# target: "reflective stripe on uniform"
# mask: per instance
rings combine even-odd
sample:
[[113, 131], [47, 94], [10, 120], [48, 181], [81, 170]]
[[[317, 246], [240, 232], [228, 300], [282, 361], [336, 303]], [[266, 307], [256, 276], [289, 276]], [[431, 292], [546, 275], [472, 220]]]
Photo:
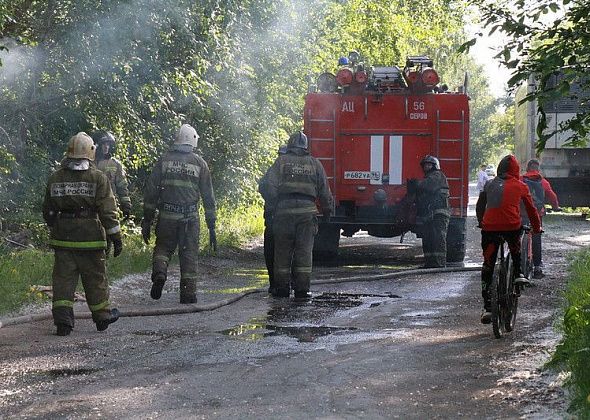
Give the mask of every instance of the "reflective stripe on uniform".
[[310, 266], [306, 266], [304, 267], [294, 267], [293, 270], [294, 272], [299, 273], [311, 273], [312, 271], [312, 267]]
[[106, 308], [109, 307], [110, 304], [108, 300], [98, 304], [92, 305], [89, 304], [88, 306], [91, 311], [92, 312], [96, 312]]
[[49, 239], [49, 245], [55, 246], [63, 248], [82, 249], [95, 249], [106, 248], [106, 241], [90, 241], [84, 242], [66, 241], [54, 239]]
[[154, 255], [153, 260], [163, 261], [167, 263], [169, 262], [169, 258], [167, 256], [163, 255]]
[[282, 183], [280, 187], [285, 189], [290, 188], [288, 189], [293, 189], [294, 191], [301, 190], [305, 191], [308, 187], [309, 189], [310, 183], [308, 182], [296, 182], [290, 181], [292, 182], [286, 182]]
[[166, 179], [162, 180], [161, 185], [166, 186], [171, 186], [189, 188], [195, 188], [195, 183], [191, 181], [186, 180], [170, 179]]
[[289, 268], [275, 268], [275, 269], [278, 273], [285, 274], [289, 274], [291, 273], [291, 269]]
[[313, 206], [300, 207], [290, 208], [277, 208], [275, 214], [298, 214], [317, 213], [317, 209], [315, 205], [311, 205]]
[[64, 307], [73, 308], [74, 304], [74, 302], [69, 300], [57, 300], [52, 303], [52, 308]]
[[197, 218], [199, 213], [195, 212], [183, 214], [161, 211], [159, 215], [161, 219], [173, 220], [192, 219]]

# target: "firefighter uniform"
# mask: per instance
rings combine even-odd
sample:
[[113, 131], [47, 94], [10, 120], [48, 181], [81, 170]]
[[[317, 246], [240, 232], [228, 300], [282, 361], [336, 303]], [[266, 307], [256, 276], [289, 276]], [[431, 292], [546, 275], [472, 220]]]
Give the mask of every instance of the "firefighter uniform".
[[440, 169], [440, 165], [437, 158], [431, 156], [427, 156], [421, 161], [421, 165], [424, 169], [425, 164], [430, 164], [432, 168], [429, 171], [425, 170], [425, 175], [424, 179], [417, 182], [416, 189], [416, 203], [417, 209], [416, 224], [422, 236], [422, 244], [426, 268], [437, 267], [444, 267], [446, 264], [446, 256], [447, 250], [446, 237], [450, 216], [448, 200], [449, 196], [449, 186], [445, 175]]
[[106, 329], [109, 324], [117, 319], [116, 310], [110, 310], [108, 283], [105, 272], [105, 251], [107, 234], [115, 243], [115, 256], [118, 256], [122, 248], [119, 224], [117, 220], [116, 203], [107, 178], [90, 160], [94, 158], [94, 146], [90, 137], [83, 132], [71, 138], [66, 156], [59, 169], [50, 176], [47, 184], [43, 206], [43, 215], [51, 230], [49, 243], [55, 250], [53, 274], [53, 298], [52, 311], [55, 324], [58, 328], [58, 335], [68, 335], [74, 326], [74, 294], [79, 278], [81, 278], [92, 317], [99, 331]]
[[216, 206], [208, 164], [199, 156], [192, 152], [197, 143], [198, 135], [192, 126], [183, 125], [176, 136], [175, 144], [156, 164], [146, 186], [144, 197], [144, 220], [142, 224], [142, 230], [146, 244], [149, 240], [149, 230], [157, 209], [159, 213], [155, 230], [156, 242], [153, 254], [152, 288], [151, 295], [154, 299], [160, 299], [162, 289], [167, 277], [167, 270], [170, 259], [178, 246], [181, 273], [180, 286], [180, 303], [196, 303], [197, 264], [200, 228], [198, 206], [201, 197], [203, 201], [206, 222], [209, 229], [212, 246], [216, 248], [215, 233]]
[[116, 194], [121, 210], [125, 216], [129, 216], [131, 209], [131, 202], [128, 189], [128, 183], [125, 171], [123, 166], [119, 160], [113, 157], [108, 157], [110, 158], [97, 161], [96, 167], [106, 174], [109, 180], [112, 191]]
[[328, 217], [332, 207], [332, 198], [324, 168], [317, 159], [309, 155], [307, 148], [307, 137], [302, 133], [296, 133], [290, 138], [286, 154], [280, 155], [269, 169], [265, 177], [268, 183], [268, 196], [267, 205], [273, 209], [274, 216], [272, 226], [275, 244], [274, 253], [274, 284], [273, 297], [288, 297], [292, 286], [296, 298], [308, 296], [312, 267], [312, 254], [314, 238], [318, 230], [316, 198], [319, 202], [323, 213]]

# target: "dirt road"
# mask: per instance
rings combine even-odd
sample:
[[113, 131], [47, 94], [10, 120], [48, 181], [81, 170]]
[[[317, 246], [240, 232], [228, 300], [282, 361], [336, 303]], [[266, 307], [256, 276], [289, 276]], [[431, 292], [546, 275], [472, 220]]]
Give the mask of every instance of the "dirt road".
[[[307, 303], [271, 298], [265, 293], [252, 294], [233, 304], [211, 312], [172, 316], [121, 319], [104, 333], [97, 333], [89, 320], [79, 320], [71, 337], [56, 337], [50, 321], [0, 328], [0, 418], [97, 418], [421, 418], [561, 418], [567, 404], [558, 374], [540, 371], [559, 338], [552, 326], [558, 318], [568, 253], [590, 242], [590, 223], [571, 216], [551, 215], [546, 219], [545, 268], [548, 275], [521, 299], [516, 331], [502, 340], [493, 339], [491, 327], [480, 325], [479, 273], [475, 272], [434, 274], [367, 282], [312, 285], [313, 299]], [[335, 265], [314, 267], [314, 279], [389, 272], [420, 264], [420, 242], [410, 236], [405, 243], [361, 236], [343, 240], [341, 256]], [[247, 249], [205, 258], [200, 267], [204, 277], [199, 286], [199, 302], [213, 302], [249, 288], [265, 285], [261, 248], [256, 244]], [[149, 300], [149, 275], [131, 276], [115, 284], [112, 294], [120, 308], [175, 306], [178, 298], [178, 278], [175, 272], [160, 302]], [[479, 263], [479, 232], [470, 219], [468, 261]]]

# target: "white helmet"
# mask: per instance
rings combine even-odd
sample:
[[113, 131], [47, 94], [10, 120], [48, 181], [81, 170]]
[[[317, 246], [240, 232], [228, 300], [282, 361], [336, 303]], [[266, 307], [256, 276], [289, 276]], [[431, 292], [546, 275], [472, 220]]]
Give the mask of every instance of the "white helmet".
[[91, 137], [84, 132], [80, 132], [73, 136], [69, 139], [68, 148], [66, 153], [66, 157], [74, 159], [82, 159], [95, 160], [95, 153], [96, 149], [93, 141]]
[[183, 124], [178, 131], [175, 138], [174, 144], [179, 145], [189, 145], [196, 149], [199, 137], [199, 136], [195, 129], [191, 125]]

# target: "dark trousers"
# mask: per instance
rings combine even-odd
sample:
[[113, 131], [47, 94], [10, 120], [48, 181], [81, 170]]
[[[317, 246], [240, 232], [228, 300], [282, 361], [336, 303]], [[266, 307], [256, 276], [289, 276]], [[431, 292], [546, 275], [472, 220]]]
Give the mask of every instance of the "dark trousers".
[[489, 308], [491, 298], [489, 289], [492, 281], [493, 272], [497, 257], [497, 252], [503, 237], [507, 244], [514, 263], [513, 266], [515, 276], [519, 276], [522, 272], [520, 264], [521, 256], [521, 235], [522, 229], [510, 231], [482, 231], [481, 247], [482, 246], [484, 260], [481, 273], [482, 289], [482, 295], [485, 307]]
[[54, 253], [54, 264], [52, 278], [52, 287], [53, 293], [52, 312], [55, 325], [61, 324], [74, 327], [74, 314], [73, 309], [75, 291], [80, 278], [84, 289], [88, 306], [92, 313], [92, 317], [94, 322], [110, 319], [109, 287], [105, 271], [105, 250], [93, 250], [85, 251], [56, 249]]
[[272, 216], [266, 216], [265, 219], [264, 242], [264, 252], [265, 264], [267, 268], [268, 275], [269, 281], [269, 287], [274, 289], [274, 236], [272, 226], [273, 219]]
[[318, 223], [315, 214], [311, 213], [303, 214], [279, 214], [274, 217], [273, 226], [275, 246], [274, 261], [274, 284], [277, 290], [290, 290], [291, 283], [296, 292], [309, 292], [312, 267], [312, 254], [314, 238], [318, 230]]
[[422, 244], [425, 261], [425, 267], [445, 267], [446, 263], [446, 257], [447, 249], [446, 238], [450, 216], [442, 214], [435, 214], [431, 221], [424, 223], [423, 228]]
[[200, 228], [199, 219], [177, 220], [159, 218], [155, 231], [156, 235], [156, 242], [153, 255], [153, 262], [152, 281], [161, 280], [166, 280], [167, 276], [167, 269], [170, 259], [178, 246], [179, 259], [181, 275], [180, 282], [180, 295], [190, 297], [196, 293], [196, 286], [198, 266], [199, 236]]

